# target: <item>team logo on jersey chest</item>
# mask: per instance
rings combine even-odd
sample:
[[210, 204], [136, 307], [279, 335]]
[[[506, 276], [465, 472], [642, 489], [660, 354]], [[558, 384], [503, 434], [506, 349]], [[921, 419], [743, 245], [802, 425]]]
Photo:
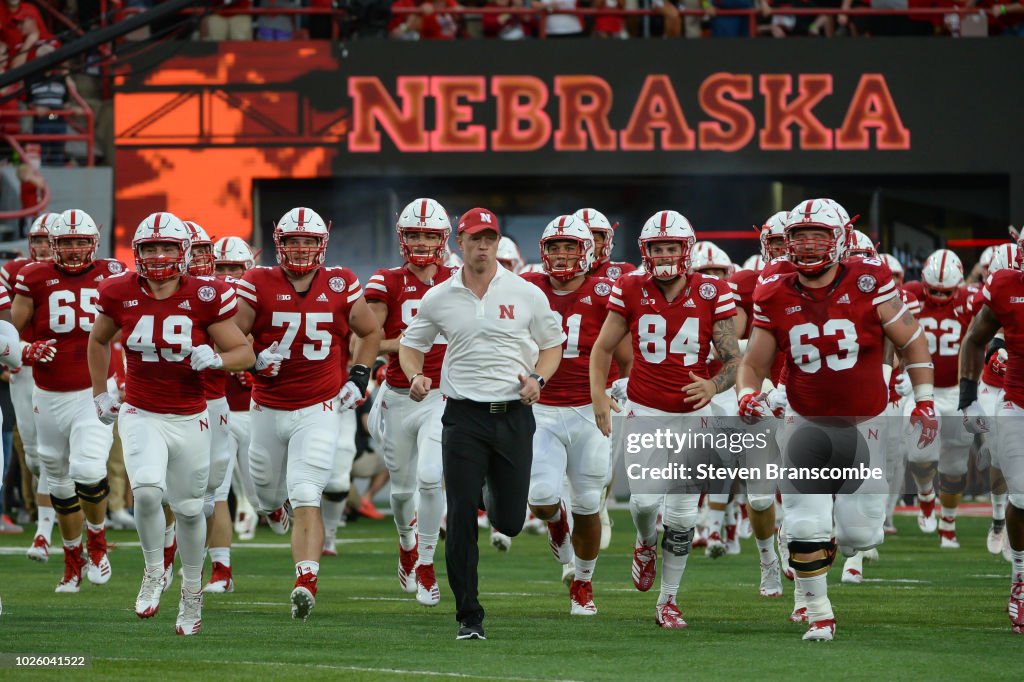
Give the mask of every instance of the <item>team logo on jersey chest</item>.
[[699, 286], [698, 292], [701, 297], [706, 300], [714, 300], [717, 295], [717, 289], [714, 284], [708, 283], [704, 283]]
[[108, 269], [111, 274], [118, 274], [122, 272], [124, 268], [120, 262], [116, 261], [112, 261], [108, 263]]
[[346, 287], [346, 283], [343, 277], [333, 277], [329, 280], [328, 284], [331, 290], [337, 293], [345, 291]]
[[877, 281], [875, 277], [869, 274], [864, 274], [857, 278], [857, 287], [861, 292], [868, 293], [874, 291], [877, 285]]
[[594, 293], [599, 296], [606, 296], [611, 293], [611, 288], [609, 284], [605, 282], [597, 282], [594, 287]]
[[610, 266], [606, 272], [606, 276], [610, 279], [617, 279], [622, 273], [622, 268], [618, 266]]
[[1016, 296], [1011, 296], [1010, 299], [1009, 299], [1011, 303], [1015, 304], [1024, 303], [1024, 297]]
[[203, 286], [198, 289], [197, 295], [200, 300], [207, 303], [212, 301], [217, 297], [216, 288], [209, 286]]
[[51, 279], [46, 281], [46, 286], [53, 286], [60, 283], [60, 279]]

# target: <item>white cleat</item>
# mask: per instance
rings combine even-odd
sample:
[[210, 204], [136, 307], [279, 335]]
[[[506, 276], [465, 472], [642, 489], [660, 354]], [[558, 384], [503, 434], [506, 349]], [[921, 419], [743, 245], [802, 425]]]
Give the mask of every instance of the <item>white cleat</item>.
[[234, 530], [240, 540], [252, 540], [255, 536], [256, 529], [258, 524], [258, 516], [255, 510], [243, 495], [237, 507], [234, 524]]
[[176, 634], [188, 636], [198, 634], [201, 628], [202, 621], [203, 591], [193, 593], [188, 591], [182, 586], [178, 613], [176, 621]]
[[440, 598], [440, 594], [433, 564], [418, 564], [415, 569], [416, 600], [420, 604], [427, 607], [432, 607], [438, 605]]
[[266, 517], [270, 528], [276, 535], [283, 535], [287, 534], [290, 528], [291, 520], [290, 515], [291, 507], [290, 502], [286, 501], [283, 505], [274, 511]]
[[575, 579], [575, 564], [574, 560], [562, 566], [561, 578], [562, 582], [568, 587], [570, 588]]
[[110, 580], [111, 574], [111, 565], [108, 557], [105, 552], [99, 560], [95, 563], [90, 559], [87, 565], [87, 578], [92, 584], [99, 585], [105, 584]]
[[989, 552], [994, 555], [1000, 554], [1003, 550], [1004, 537], [1006, 538], [1005, 527], [1001, 527], [997, 531], [994, 526], [991, 526], [988, 532], [986, 545]]
[[581, 616], [592, 616], [597, 614], [597, 608], [594, 602], [591, 582], [573, 581], [570, 585], [570, 615]]
[[955, 535], [950, 536], [946, 535], [941, 535], [940, 540], [940, 549], [960, 549], [960, 544], [958, 540]]
[[303, 586], [296, 586], [293, 590], [290, 597], [291, 605], [291, 615], [293, 619], [300, 619], [304, 621], [308, 618], [315, 605], [315, 597], [310, 590]]
[[108, 525], [116, 530], [134, 530], [136, 526], [134, 518], [130, 512], [123, 508], [109, 513], [109, 518]]
[[512, 543], [512, 538], [491, 528], [490, 543], [498, 552], [504, 553], [510, 550]]
[[800, 606], [794, 608], [794, 609], [789, 617], [789, 621], [796, 623], [807, 622], [806, 607]]
[[713, 559], [723, 556], [727, 553], [727, 548], [720, 535], [718, 532], [713, 532], [708, 536], [707, 543], [705, 550], [705, 556], [709, 557]]
[[845, 567], [844, 568], [841, 579], [841, 582], [845, 584], [861, 584], [864, 579], [862, 572], [858, 569], [854, 567], [849, 568]]
[[814, 622], [810, 624], [808, 629], [802, 638], [805, 641], [831, 641], [834, 639], [836, 624], [835, 619], [829, 619]]
[[135, 611], [137, 616], [141, 618], [149, 618], [156, 615], [160, 604], [160, 598], [163, 592], [163, 586], [162, 579], [164, 572], [158, 569], [153, 571], [146, 571], [135, 603]]
[[478, 510], [477, 520], [478, 528], [485, 529], [490, 527], [490, 523], [486, 511]]
[[41, 563], [47, 563], [48, 557], [49, 542], [47, 538], [40, 534], [35, 536], [32, 546], [27, 550], [26, 555], [30, 560], [37, 561]]
[[743, 517], [737, 527], [737, 534], [740, 539], [750, 539], [753, 535], [752, 525], [748, 517]]
[[923, 533], [935, 533], [938, 527], [938, 514], [935, 509], [936, 503], [935, 499], [924, 501], [918, 495], [918, 507], [917, 520], [919, 528]]
[[781, 581], [781, 569], [779, 561], [777, 560], [766, 564], [760, 562], [761, 577], [759, 589], [760, 596], [769, 598], [780, 597], [783, 593], [783, 589]]
[[336, 556], [338, 555], [336, 543], [337, 541], [336, 537], [325, 535], [322, 550], [322, 556]]

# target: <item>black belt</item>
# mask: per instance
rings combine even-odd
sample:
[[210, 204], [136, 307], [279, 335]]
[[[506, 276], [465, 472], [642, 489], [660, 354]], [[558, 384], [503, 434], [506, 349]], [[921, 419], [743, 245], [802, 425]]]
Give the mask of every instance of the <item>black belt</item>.
[[450, 402], [460, 406], [465, 406], [481, 410], [486, 411], [492, 414], [498, 414], [510, 412], [527, 406], [519, 400], [495, 402], [481, 402], [464, 399], [449, 399]]

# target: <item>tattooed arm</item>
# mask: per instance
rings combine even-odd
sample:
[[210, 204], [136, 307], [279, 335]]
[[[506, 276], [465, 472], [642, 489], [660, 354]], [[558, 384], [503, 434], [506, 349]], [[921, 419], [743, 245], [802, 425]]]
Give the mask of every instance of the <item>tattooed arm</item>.
[[720, 393], [734, 386], [741, 357], [738, 345], [737, 334], [737, 327], [732, 319], [726, 318], [715, 323], [712, 334], [713, 344], [723, 365], [718, 374], [712, 380], [716, 387], [716, 393]]

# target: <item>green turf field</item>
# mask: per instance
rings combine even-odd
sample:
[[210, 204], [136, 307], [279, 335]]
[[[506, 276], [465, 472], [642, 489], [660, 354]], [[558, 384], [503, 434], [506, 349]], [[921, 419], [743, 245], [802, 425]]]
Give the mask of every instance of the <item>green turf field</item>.
[[[455, 642], [456, 623], [439, 550], [442, 604], [428, 611], [398, 589], [395, 573], [397, 539], [390, 518], [377, 522], [361, 520], [339, 531], [339, 556], [322, 562], [317, 607], [306, 624], [290, 620], [288, 600], [294, 571], [285, 540], [262, 528], [254, 541], [274, 548], [236, 547], [232, 558], [237, 591], [207, 598], [201, 635], [185, 638], [174, 634], [178, 581], [165, 595], [158, 616], [141, 621], [132, 612], [143, 564], [137, 543], [111, 551], [114, 576], [107, 586], [84, 585], [78, 596], [52, 593], [64, 566], [59, 548], [45, 567], [28, 561], [21, 552], [0, 554], [0, 590], [4, 608], [0, 623], [0, 652], [89, 654], [92, 667], [69, 674], [67, 669], [29, 672], [0, 668], [0, 679], [133, 679], [164, 680], [365, 679], [620, 680], [673, 679], [1024, 679], [1024, 638], [1012, 635], [1006, 613], [1009, 567], [1001, 557], [989, 556], [984, 546], [987, 518], [960, 519], [961, 551], [939, 551], [937, 537], [921, 535], [912, 517], [897, 518], [900, 531], [881, 548], [881, 562], [866, 565], [867, 583], [855, 587], [839, 584], [840, 564], [832, 568], [830, 592], [838, 621], [837, 639], [831, 643], [805, 643], [799, 638], [807, 626], [788, 623], [793, 583], [785, 582], [785, 597], [768, 601], [757, 595], [759, 574], [752, 540], [744, 541], [743, 554], [710, 561], [700, 552], [691, 557], [680, 593], [680, 604], [690, 627], [683, 631], [661, 631], [652, 622], [657, 591], [636, 593], [630, 579], [632, 527], [626, 511], [616, 511], [613, 544], [599, 560], [595, 581], [596, 618], [570, 618], [567, 593], [543, 536], [519, 536], [508, 555], [497, 555], [481, 532], [481, 600], [487, 610], [486, 641]], [[21, 536], [0, 536], [0, 548], [27, 547], [29, 529]], [[111, 542], [138, 543], [134, 532], [111, 532]]]

